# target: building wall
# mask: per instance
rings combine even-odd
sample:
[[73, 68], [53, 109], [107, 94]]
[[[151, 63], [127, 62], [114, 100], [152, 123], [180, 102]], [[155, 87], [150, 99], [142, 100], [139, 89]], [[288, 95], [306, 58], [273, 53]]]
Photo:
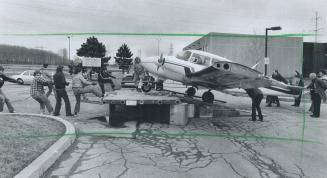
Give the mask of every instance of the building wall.
[[[264, 74], [264, 55], [265, 37], [261, 35], [244, 35], [209, 33], [208, 35], [198, 40], [183, 49], [198, 49], [212, 53], [220, 56], [225, 57], [235, 62], [251, 67], [259, 62], [259, 64], [256, 69]], [[286, 77], [290, 77], [295, 74], [295, 70], [302, 72], [303, 41], [303, 37], [269, 37], [268, 40], [268, 55], [270, 62], [268, 65], [268, 70], [267, 74], [270, 75], [272, 74], [273, 70], [277, 69], [282, 75]]]
[[304, 76], [308, 76], [310, 73], [314, 72], [316, 73], [322, 70], [326, 70], [327, 68], [327, 43], [317, 43], [305, 42], [303, 48], [304, 52], [303, 59], [304, 57], [303, 66], [303, 72]]

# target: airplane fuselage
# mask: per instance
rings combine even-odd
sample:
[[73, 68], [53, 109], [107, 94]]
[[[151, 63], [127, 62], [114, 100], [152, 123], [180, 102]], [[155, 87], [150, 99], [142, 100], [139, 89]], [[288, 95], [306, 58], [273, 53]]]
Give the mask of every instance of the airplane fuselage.
[[164, 80], [169, 79], [180, 82], [186, 85], [193, 85], [188, 77], [187, 78], [186, 69], [193, 73], [200, 71], [206, 68], [215, 62], [222, 61], [230, 61], [230, 60], [208, 53], [200, 51], [190, 50], [184, 52], [189, 53], [187, 57], [183, 58], [183, 55], [180, 59], [174, 56], [165, 56], [164, 59], [165, 61], [163, 65], [158, 62], [159, 56], [151, 57], [143, 59], [141, 63], [144, 68], [150, 73], [156, 77], [160, 80]]
[[[201, 51], [193, 50], [188, 50], [176, 56], [157, 56], [145, 58], [141, 60], [141, 65], [158, 80], [163, 80], [170, 79], [192, 87], [201, 88], [206, 88], [210, 90], [222, 90], [236, 88], [259, 88], [264, 87], [276, 91], [292, 95], [296, 95], [299, 93], [299, 89], [293, 86], [281, 83], [266, 76], [254, 69], [213, 54]], [[191, 91], [185, 93], [193, 95], [195, 91]], [[213, 97], [209, 96], [209, 101], [211, 101]]]

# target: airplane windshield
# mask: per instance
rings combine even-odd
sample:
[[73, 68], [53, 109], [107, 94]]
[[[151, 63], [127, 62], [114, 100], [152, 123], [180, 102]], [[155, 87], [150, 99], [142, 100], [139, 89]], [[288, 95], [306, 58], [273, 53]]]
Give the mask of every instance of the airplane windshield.
[[184, 51], [182, 52], [177, 54], [176, 57], [176, 58], [187, 61], [189, 58], [191, 54], [191, 52], [189, 51]]

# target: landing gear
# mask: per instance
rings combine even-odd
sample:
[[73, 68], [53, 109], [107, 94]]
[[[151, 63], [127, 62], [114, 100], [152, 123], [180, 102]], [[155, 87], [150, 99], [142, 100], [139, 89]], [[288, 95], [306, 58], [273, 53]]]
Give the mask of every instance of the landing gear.
[[143, 82], [142, 86], [141, 88], [143, 92], [147, 92], [151, 91], [152, 88], [154, 88], [154, 82], [155, 84], [154, 79], [154, 78], [150, 76], [146, 76], [139, 82]]
[[157, 91], [162, 91], [163, 89], [163, 80], [159, 80], [155, 83], [155, 87]]
[[143, 92], [147, 92], [146, 93], [150, 91], [151, 91], [152, 86], [146, 83], [144, 83], [141, 88]]
[[214, 97], [213, 93], [209, 90], [209, 91], [204, 92], [202, 96], [202, 100], [205, 102], [209, 103], [213, 103], [214, 99]]
[[189, 87], [186, 91], [187, 96], [190, 96], [191, 97], [195, 95], [196, 91], [197, 90], [193, 87]]

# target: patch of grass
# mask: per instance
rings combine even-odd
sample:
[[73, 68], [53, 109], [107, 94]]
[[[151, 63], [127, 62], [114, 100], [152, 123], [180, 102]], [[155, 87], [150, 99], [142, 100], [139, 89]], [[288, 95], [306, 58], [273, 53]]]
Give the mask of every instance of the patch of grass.
[[65, 129], [64, 125], [56, 121], [45, 118], [32, 116], [24, 116], [4, 115], [0, 115], [0, 133], [1, 131], [0, 140], [0, 177], [13, 177], [35, 159], [56, 141], [61, 137], [36, 137], [38, 136], [50, 134], [57, 134], [59, 135], [64, 133]]

